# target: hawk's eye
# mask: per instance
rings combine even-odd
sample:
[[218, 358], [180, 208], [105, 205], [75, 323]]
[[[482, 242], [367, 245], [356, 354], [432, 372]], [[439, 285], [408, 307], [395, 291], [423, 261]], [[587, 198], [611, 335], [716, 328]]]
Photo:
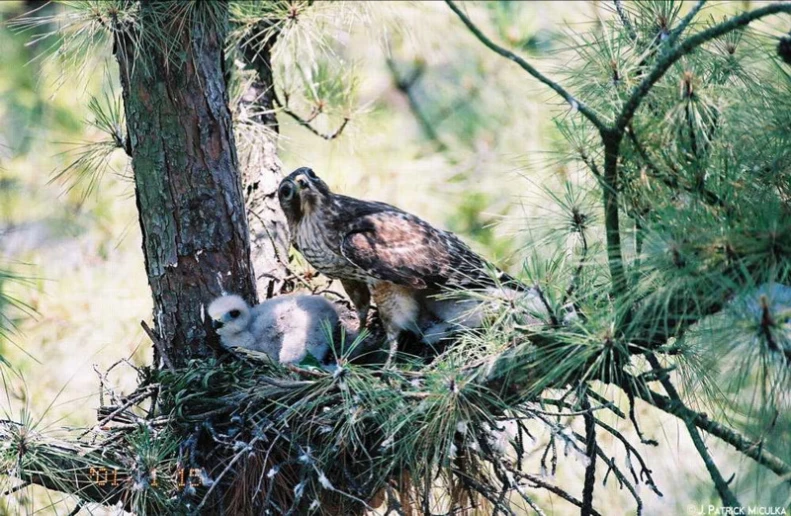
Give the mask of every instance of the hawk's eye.
[[237, 318], [240, 314], [241, 312], [238, 310], [234, 309], [229, 312], [230, 317], [233, 319]]
[[312, 169], [308, 169], [306, 173], [309, 178], [312, 179], [318, 179], [317, 175], [315, 173]]
[[280, 187], [279, 194], [283, 200], [288, 201], [293, 197], [294, 193], [294, 186], [290, 183], [285, 183]]

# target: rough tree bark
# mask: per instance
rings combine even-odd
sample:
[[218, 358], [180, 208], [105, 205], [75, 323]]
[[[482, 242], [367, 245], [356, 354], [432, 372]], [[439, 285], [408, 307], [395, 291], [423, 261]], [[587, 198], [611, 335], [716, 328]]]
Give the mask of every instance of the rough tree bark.
[[[252, 303], [257, 300], [254, 264], [257, 269], [263, 297], [278, 293], [285, 277], [288, 244], [285, 220], [277, 202], [276, 191], [282, 173], [277, 154], [277, 121], [274, 114], [271, 63], [272, 38], [254, 52], [246, 49], [247, 64], [258, 74], [245, 102], [254, 112], [255, 122], [269, 128], [255, 151], [243, 157], [244, 167], [240, 172], [226, 82], [225, 54], [228, 7], [225, 3], [197, 3], [189, 9], [174, 9], [177, 3], [140, 2], [139, 23], [126, 27], [114, 20], [114, 52], [119, 66], [127, 128], [126, 151], [131, 157], [145, 265], [154, 305], [153, 317], [159, 349], [155, 350], [155, 363], [165, 355], [173, 366], [184, 366], [189, 359], [213, 356], [217, 342], [203, 307], [223, 291], [237, 293]], [[105, 466], [108, 471], [120, 466], [106, 460], [103, 450], [69, 456], [57, 447], [48, 460], [55, 472], [52, 477], [23, 467], [21, 479], [50, 489], [76, 493], [83, 502], [116, 504], [132, 511], [132, 501], [122, 487], [97, 484], [91, 468]], [[188, 460], [205, 467], [213, 478], [225, 459], [211, 439], [200, 439]], [[225, 489], [216, 489], [200, 514], [224, 514]], [[250, 233], [254, 242], [251, 262]]]
[[[147, 274], [154, 302], [154, 323], [167, 354], [175, 365], [183, 365], [189, 358], [209, 356], [212, 352], [213, 336], [203, 307], [223, 291], [240, 294], [250, 302], [256, 299], [245, 208], [224, 74], [225, 23], [193, 23], [189, 20], [170, 19], [164, 25], [156, 3], [143, 2], [140, 7], [141, 29], [161, 31], [161, 37], [153, 37], [150, 33], [136, 39], [134, 34], [120, 31], [115, 43], [115, 53], [119, 63], [129, 142], [127, 151], [131, 154]], [[212, 16], [227, 16], [227, 6], [198, 4], [195, 9], [213, 9]], [[198, 13], [190, 13], [194, 21]]]
[[283, 176], [282, 165], [277, 155], [277, 143], [279, 127], [275, 112], [273, 76], [271, 62], [271, 52], [277, 36], [271, 27], [259, 26], [252, 32], [263, 35], [246, 42], [242, 50], [247, 66], [255, 72], [255, 78], [243, 98], [243, 105], [250, 111], [249, 120], [267, 129], [243, 157], [241, 171], [245, 193], [251, 244], [251, 258], [254, 266], [257, 290], [260, 298], [268, 299], [280, 292], [287, 274], [287, 262], [289, 245], [287, 223], [277, 200], [277, 189]]

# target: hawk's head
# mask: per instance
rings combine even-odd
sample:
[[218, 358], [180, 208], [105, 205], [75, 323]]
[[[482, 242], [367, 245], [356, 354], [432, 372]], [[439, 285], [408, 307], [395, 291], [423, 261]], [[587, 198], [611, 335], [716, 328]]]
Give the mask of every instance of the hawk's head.
[[329, 187], [317, 176], [313, 170], [307, 167], [302, 167], [297, 169], [282, 180], [278, 189], [278, 196], [280, 204], [290, 224], [297, 224], [303, 216], [309, 214], [331, 195]]

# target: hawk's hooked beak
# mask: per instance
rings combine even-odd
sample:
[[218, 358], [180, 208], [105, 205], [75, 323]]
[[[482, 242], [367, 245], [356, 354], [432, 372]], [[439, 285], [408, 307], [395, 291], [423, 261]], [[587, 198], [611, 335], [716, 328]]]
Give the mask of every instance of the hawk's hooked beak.
[[311, 213], [316, 205], [319, 201], [320, 193], [312, 183], [307, 176], [303, 174], [299, 174], [293, 179], [293, 183], [295, 190], [295, 195], [299, 200], [303, 216]]
[[295, 186], [296, 192], [299, 193], [303, 190], [309, 189], [310, 180], [304, 175], [300, 174], [294, 178], [293, 183]]

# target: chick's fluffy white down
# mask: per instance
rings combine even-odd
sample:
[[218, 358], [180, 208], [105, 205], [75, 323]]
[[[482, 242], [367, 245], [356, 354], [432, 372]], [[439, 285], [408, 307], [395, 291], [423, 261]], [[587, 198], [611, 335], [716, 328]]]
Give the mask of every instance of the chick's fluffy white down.
[[208, 314], [212, 319], [225, 323], [216, 331], [220, 336], [222, 345], [228, 348], [243, 348], [265, 353], [281, 363], [299, 363], [310, 353], [320, 361], [324, 360], [329, 350], [330, 334], [338, 328], [339, 322], [338, 314], [333, 304], [322, 296], [314, 295], [286, 295], [273, 298], [251, 308], [239, 296], [231, 295], [215, 299], [208, 308]]

